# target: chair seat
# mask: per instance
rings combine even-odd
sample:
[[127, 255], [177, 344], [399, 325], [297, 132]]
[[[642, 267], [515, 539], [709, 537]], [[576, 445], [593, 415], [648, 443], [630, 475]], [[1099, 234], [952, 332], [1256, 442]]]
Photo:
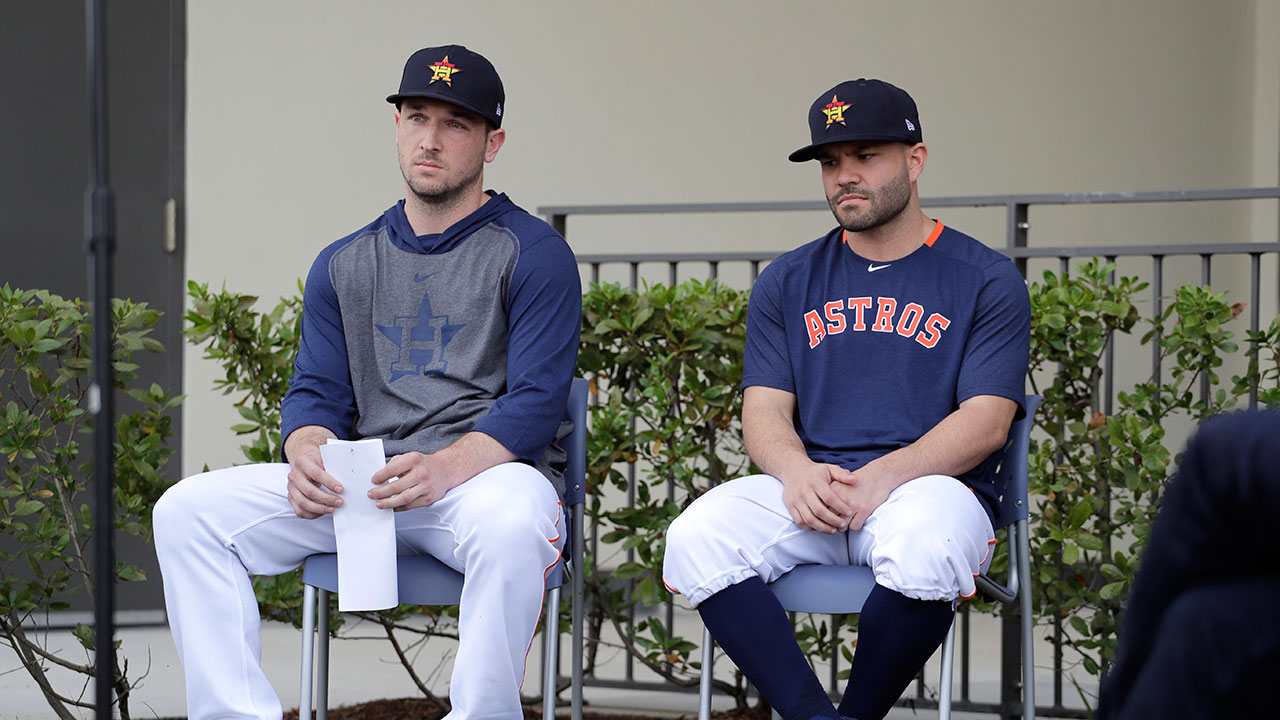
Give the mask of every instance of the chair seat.
[[868, 566], [821, 565], [803, 565], [795, 568], [768, 586], [787, 611], [829, 614], [845, 614], [859, 611], [875, 584], [874, 574]]
[[[403, 555], [397, 557], [398, 597], [401, 604], [426, 605], [453, 605], [460, 601], [464, 576], [431, 555]], [[331, 592], [338, 592], [337, 554], [320, 554], [308, 557], [304, 566], [302, 579], [304, 584]], [[547, 589], [559, 587], [563, 580], [563, 561], [547, 575]]]

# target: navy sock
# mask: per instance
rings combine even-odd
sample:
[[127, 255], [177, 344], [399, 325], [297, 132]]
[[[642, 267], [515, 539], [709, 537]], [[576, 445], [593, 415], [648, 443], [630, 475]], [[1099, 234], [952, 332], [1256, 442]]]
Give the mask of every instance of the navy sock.
[[753, 577], [712, 595], [698, 606], [703, 622], [728, 656], [785, 720], [808, 720], [815, 717], [837, 718], [835, 708], [798, 646], [788, 617], [774, 595], [758, 577]]
[[841, 716], [863, 720], [881, 720], [928, 659], [944, 640], [955, 614], [950, 601], [925, 601], [909, 598], [877, 584], [867, 599], [859, 620], [857, 648], [850, 669], [850, 681], [839, 707]]

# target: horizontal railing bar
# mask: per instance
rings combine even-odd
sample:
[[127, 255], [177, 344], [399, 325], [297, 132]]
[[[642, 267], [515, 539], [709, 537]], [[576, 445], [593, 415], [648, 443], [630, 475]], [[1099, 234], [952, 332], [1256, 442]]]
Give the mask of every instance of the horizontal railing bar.
[[993, 248], [1011, 257], [1025, 258], [1100, 256], [1140, 256], [1145, 257], [1210, 254], [1215, 255], [1266, 253], [1280, 252], [1280, 242], [1265, 243], [1179, 244], [1100, 246], [1040, 247], [1032, 248]]
[[[1108, 246], [1083, 246], [1036, 248], [992, 248], [1013, 258], [1041, 258], [1103, 256], [1140, 256], [1145, 257], [1178, 255], [1280, 253], [1280, 242], [1267, 243], [1175, 244]], [[580, 264], [628, 263], [735, 262], [750, 262], [770, 260], [786, 251], [763, 251], [747, 252], [732, 252], [619, 254], [583, 254], [575, 257]]]
[[[1169, 202], [1237, 200], [1280, 198], [1280, 186], [1207, 190], [1077, 193], [931, 197], [921, 198], [921, 207], [989, 207], [1021, 204], [1034, 205], [1157, 203]], [[540, 206], [536, 211], [543, 216], [650, 214], [685, 214], [727, 212], [779, 212], [824, 210], [829, 209], [827, 203], [822, 201], [684, 203]]]
[[588, 263], [608, 263], [691, 262], [742, 262], [772, 260], [784, 251], [772, 251], [738, 252], [668, 253], [626, 254], [577, 254], [576, 259], [579, 264]]

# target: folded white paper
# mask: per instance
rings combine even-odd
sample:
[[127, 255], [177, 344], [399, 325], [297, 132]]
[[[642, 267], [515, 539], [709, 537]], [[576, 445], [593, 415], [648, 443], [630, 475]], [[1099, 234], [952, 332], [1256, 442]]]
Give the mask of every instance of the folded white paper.
[[343, 485], [343, 504], [334, 510], [333, 517], [337, 545], [339, 590], [338, 595], [340, 611], [376, 610], [394, 607], [398, 604], [397, 567], [394, 510], [376, 508], [376, 501], [367, 496], [373, 474], [386, 465], [382, 439], [374, 438], [357, 441], [330, 440], [320, 448], [325, 470]]

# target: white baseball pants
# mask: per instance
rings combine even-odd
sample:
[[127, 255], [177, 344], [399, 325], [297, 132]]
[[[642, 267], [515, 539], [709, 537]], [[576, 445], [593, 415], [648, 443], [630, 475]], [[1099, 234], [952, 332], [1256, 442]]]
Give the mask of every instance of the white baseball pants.
[[[275, 575], [297, 568], [309, 554], [336, 552], [332, 518], [299, 519], [286, 500], [288, 464], [265, 464], [235, 467], [191, 476], [168, 489], [154, 510], [155, 542], [163, 576], [167, 610], [175, 643], [185, 671], [190, 720], [206, 718], [280, 719], [282, 705], [261, 668], [260, 622], [249, 574]], [[519, 697], [525, 660], [542, 609], [545, 573], [556, 563], [563, 543], [564, 518], [554, 488], [540, 472], [524, 464], [506, 463], [480, 473], [428, 507], [395, 513], [398, 553], [428, 553], [465, 574], [459, 621], [459, 643], [449, 692], [454, 709], [447, 720], [523, 720]]]
[[950, 600], [975, 594], [974, 577], [986, 566], [995, 539], [991, 523], [979, 500], [967, 486], [953, 478], [936, 474], [915, 479], [896, 488], [858, 531], [829, 534], [803, 529], [793, 521], [782, 499], [783, 483], [769, 475], [752, 475], [721, 484], [695, 500], [669, 527], [664, 565], [664, 580], [670, 590], [684, 595], [694, 608], [713, 594], [756, 575], [768, 584], [800, 564], [838, 564], [870, 566], [879, 584], [908, 597], [921, 600]]

